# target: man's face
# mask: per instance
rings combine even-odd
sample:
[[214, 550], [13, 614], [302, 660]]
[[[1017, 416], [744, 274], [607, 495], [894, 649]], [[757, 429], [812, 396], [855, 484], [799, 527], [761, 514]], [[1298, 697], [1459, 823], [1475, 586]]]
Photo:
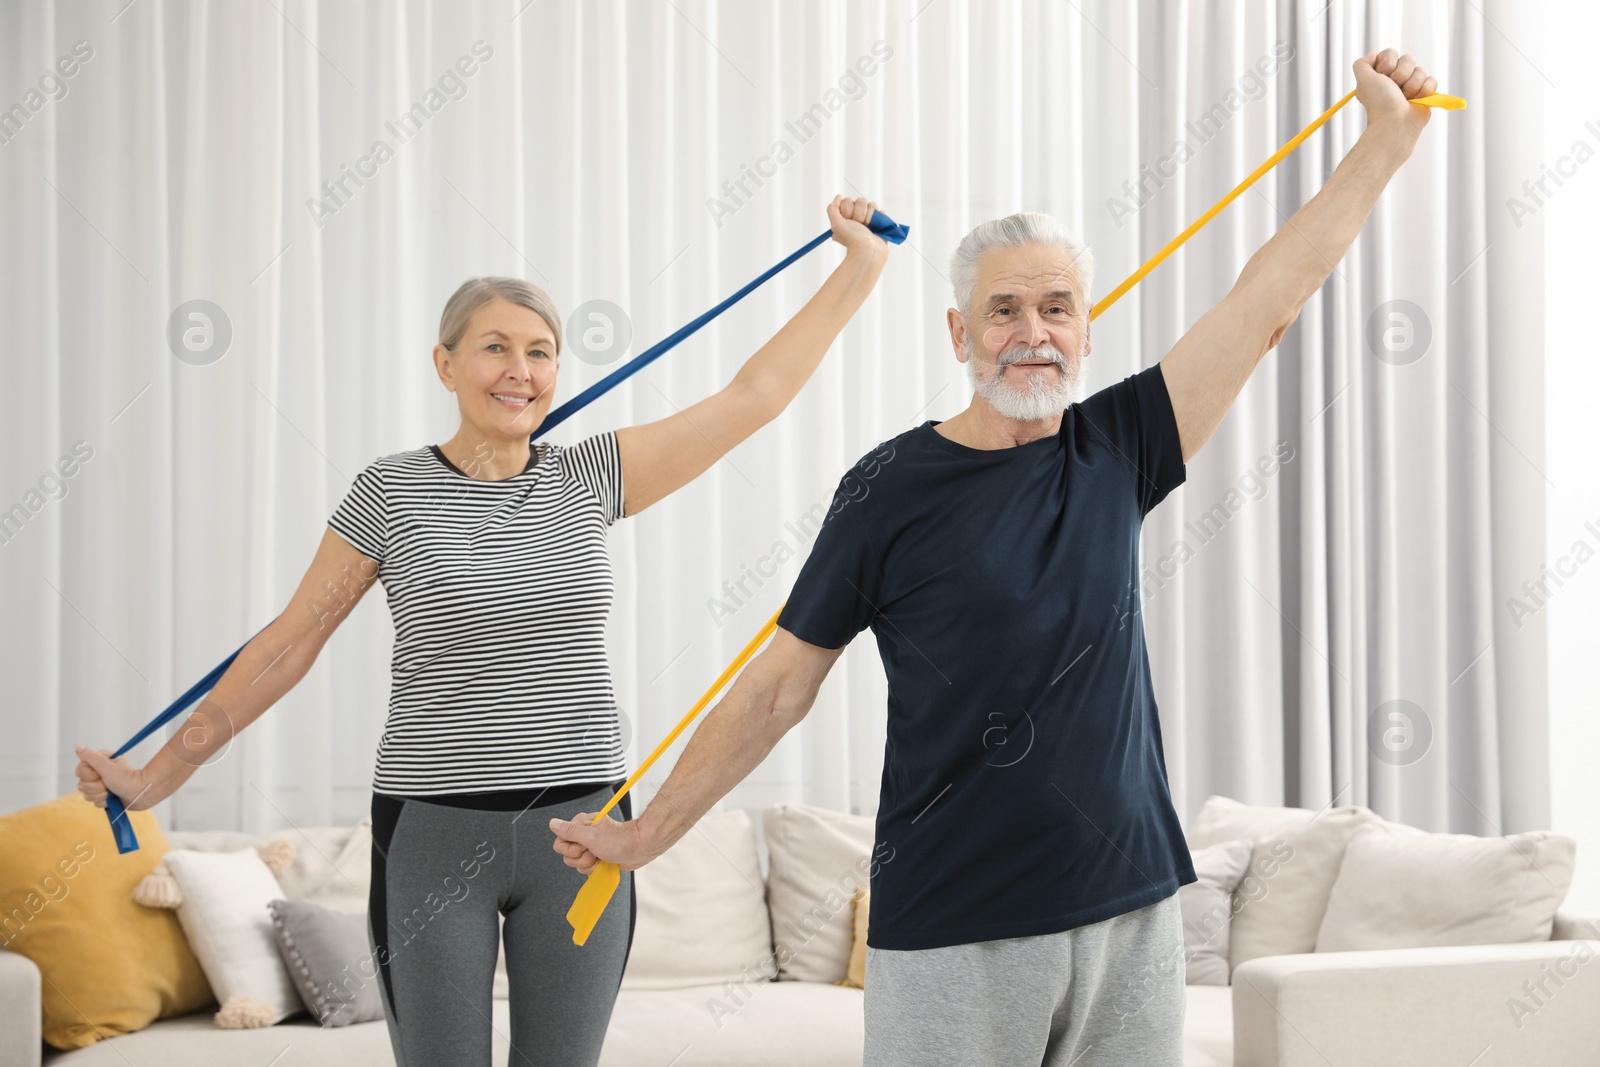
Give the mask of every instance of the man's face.
[[993, 250], [982, 257], [972, 305], [963, 317], [955, 308], [948, 315], [952, 339], [959, 357], [966, 363], [975, 391], [1005, 417], [1030, 420], [1055, 417], [1081, 397], [1081, 374], [1090, 324], [1073, 259], [1063, 250], [1043, 244]]

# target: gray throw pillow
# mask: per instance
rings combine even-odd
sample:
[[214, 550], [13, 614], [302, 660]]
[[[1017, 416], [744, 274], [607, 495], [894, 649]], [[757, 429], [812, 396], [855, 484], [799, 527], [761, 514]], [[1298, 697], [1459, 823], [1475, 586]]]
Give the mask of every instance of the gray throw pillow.
[[376, 968], [368, 942], [367, 915], [337, 911], [313, 902], [276, 900], [269, 903], [279, 950], [307, 1010], [325, 1027], [337, 1027], [384, 1018], [384, 1011]]
[[1245, 877], [1252, 855], [1252, 843], [1246, 839], [1220, 842], [1210, 847], [1192, 850], [1191, 857], [1198, 881], [1180, 887], [1179, 894], [1183, 920], [1186, 957], [1186, 983], [1190, 985], [1228, 985], [1230, 981], [1229, 940], [1233, 896]]

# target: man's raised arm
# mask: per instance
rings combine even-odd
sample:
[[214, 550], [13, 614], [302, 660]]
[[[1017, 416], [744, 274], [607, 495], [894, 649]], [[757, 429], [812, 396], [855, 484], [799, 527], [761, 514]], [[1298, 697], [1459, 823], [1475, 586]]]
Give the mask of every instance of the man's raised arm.
[[587, 874], [599, 859], [615, 862], [624, 870], [633, 870], [663, 853], [765, 758], [778, 741], [810, 711], [824, 678], [845, 648], [827, 649], [812, 645], [779, 628], [766, 650], [753, 660], [692, 736], [675, 767], [639, 818], [626, 822], [607, 818], [592, 826], [593, 813], [578, 813], [570, 822], [552, 818], [550, 826], [557, 836], [553, 848], [564, 856], [566, 864]]
[[1437, 82], [1411, 57], [1388, 49], [1354, 61], [1357, 97], [1367, 113], [1367, 127], [1322, 188], [1247, 263], [1228, 295], [1198, 320], [1161, 361], [1162, 374], [1173, 406], [1185, 463], [1208, 441], [1264, 354], [1279, 342], [1303, 305], [1325, 281], [1365, 223], [1385, 185], [1410, 155], [1432, 109], [1408, 103], [1410, 98], [1434, 93]]

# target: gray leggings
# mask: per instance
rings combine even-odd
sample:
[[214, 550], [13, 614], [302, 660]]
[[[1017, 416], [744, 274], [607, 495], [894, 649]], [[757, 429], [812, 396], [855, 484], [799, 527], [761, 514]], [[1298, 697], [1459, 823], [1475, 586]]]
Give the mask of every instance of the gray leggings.
[[1175, 894], [1144, 907], [1092, 924], [1055, 933], [915, 950], [867, 949], [865, 967], [865, 1067], [899, 1067], [935, 1063], [952, 1067], [986, 1067], [997, 1064], [1060, 1067], [1182, 1067], [1186, 969], [1179, 902]]
[[[599, 810], [615, 791], [612, 785], [597, 785], [443, 798], [415, 798], [373, 793], [373, 858], [368, 929], [397, 1067], [491, 1067], [492, 989], [499, 947], [499, 915], [505, 915], [503, 931], [509, 987], [511, 1067], [592, 1067], [597, 1064], [631, 942], [635, 916], [632, 873], [626, 871], [615, 896], [584, 946], [574, 946], [565, 914], [585, 879], [555, 852], [548, 819]], [[618, 804], [624, 819], [632, 815], [626, 797]]]

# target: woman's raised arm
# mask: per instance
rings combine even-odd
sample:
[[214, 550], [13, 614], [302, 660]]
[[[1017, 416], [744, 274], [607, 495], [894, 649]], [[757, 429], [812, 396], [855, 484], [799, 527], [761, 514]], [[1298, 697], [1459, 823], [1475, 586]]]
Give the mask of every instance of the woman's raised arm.
[[110, 751], [76, 747], [78, 790], [97, 807], [106, 807], [107, 788], [117, 794], [128, 810], [145, 810], [174, 793], [202, 763], [225, 747], [234, 735], [254, 721], [304, 677], [325, 643], [376, 580], [378, 565], [329, 528], [287, 608], [244, 647], [214, 688], [143, 769], [133, 768], [125, 756], [112, 761]]
[[623, 476], [624, 512], [630, 517], [688, 483], [787, 407], [817, 367], [831, 344], [874, 287], [887, 259], [887, 244], [867, 227], [877, 206], [861, 197], [853, 200], [836, 197], [827, 210], [834, 239], [846, 247], [846, 256], [815, 296], [745, 363], [729, 385], [712, 396], [660, 421], [617, 430]]

